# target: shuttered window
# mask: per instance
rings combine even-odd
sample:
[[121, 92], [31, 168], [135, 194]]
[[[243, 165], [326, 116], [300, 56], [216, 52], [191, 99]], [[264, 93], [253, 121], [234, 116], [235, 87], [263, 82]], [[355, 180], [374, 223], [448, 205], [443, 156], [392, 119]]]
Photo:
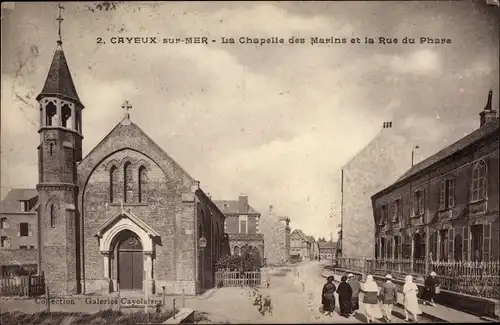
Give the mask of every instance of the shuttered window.
[[454, 239], [455, 237], [454, 230], [453, 228], [448, 230], [448, 253], [449, 258], [453, 259], [455, 255], [454, 250]]
[[439, 206], [440, 210], [442, 210], [446, 208], [445, 203], [446, 205], [446, 193], [445, 180], [442, 180], [440, 186], [440, 195]]
[[455, 180], [453, 179], [448, 179], [447, 182], [446, 191], [447, 189], [446, 197], [447, 195], [447, 207], [450, 208], [454, 207], [455, 199]]
[[469, 253], [469, 226], [466, 226], [462, 227], [462, 238], [463, 242], [462, 247], [462, 260], [464, 261], [468, 261], [469, 259], [470, 254]]
[[484, 261], [488, 262], [490, 258], [491, 246], [491, 224], [489, 223], [483, 225], [483, 261]]

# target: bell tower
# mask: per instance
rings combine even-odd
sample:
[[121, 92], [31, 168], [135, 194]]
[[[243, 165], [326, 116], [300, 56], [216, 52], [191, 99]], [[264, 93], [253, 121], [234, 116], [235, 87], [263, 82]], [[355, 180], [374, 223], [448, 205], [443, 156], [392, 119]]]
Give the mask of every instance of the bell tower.
[[40, 114], [40, 143], [38, 147], [39, 180], [37, 186], [39, 205], [38, 218], [39, 258], [39, 271], [44, 272], [46, 284], [49, 288], [51, 293], [66, 294], [79, 293], [79, 288], [79, 226], [78, 214], [76, 209], [78, 192], [77, 179], [77, 162], [82, 161], [82, 125], [81, 121], [82, 111], [84, 107], [77, 94], [62, 46], [61, 31], [61, 24], [63, 20], [61, 16], [62, 5], [59, 5], [59, 38], [45, 84], [40, 94], [36, 98], [39, 104]]

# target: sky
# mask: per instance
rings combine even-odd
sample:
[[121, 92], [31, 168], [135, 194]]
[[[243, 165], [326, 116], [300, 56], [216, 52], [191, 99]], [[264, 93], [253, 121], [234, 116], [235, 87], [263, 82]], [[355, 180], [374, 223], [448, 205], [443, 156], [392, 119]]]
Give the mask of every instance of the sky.
[[[264, 214], [272, 204], [277, 214], [291, 217], [291, 228], [301, 228], [307, 234], [335, 239], [340, 218], [340, 169], [380, 132], [384, 121], [392, 121], [394, 130], [407, 138], [410, 156], [412, 144], [421, 144], [415, 158], [418, 162], [479, 127], [479, 112], [484, 108], [489, 90], [493, 89], [493, 106], [498, 109], [499, 68], [498, 7], [486, 5], [485, 1], [465, 2], [358, 2], [223, 2], [121, 3], [113, 10], [99, 10], [91, 3], [64, 3], [62, 29], [63, 46], [78, 94], [85, 107], [83, 112], [84, 156], [123, 118], [122, 104], [126, 99], [132, 104], [131, 119], [201, 184], [201, 188], [215, 199], [236, 199], [241, 194], [249, 195], [249, 204]], [[2, 3], [1, 134], [1, 198], [13, 187], [35, 188], [37, 181], [38, 112], [35, 99], [44, 83], [57, 42], [57, 3]], [[205, 44], [110, 44], [110, 37], [170, 37], [205, 36], [217, 42]], [[274, 38], [284, 38], [284, 44], [239, 44], [238, 37]], [[310, 37], [332, 37], [347, 38], [347, 44], [310, 44]], [[419, 44], [420, 37], [449, 38], [450, 44]], [[351, 44], [350, 39], [359, 37], [363, 43], [365, 37], [375, 38], [375, 44]], [[399, 44], [377, 44], [378, 37], [399, 38]], [[220, 44], [221, 37], [235, 37], [236, 44]], [[290, 37], [305, 38], [304, 44], [288, 44]], [[401, 44], [403, 37], [415, 38], [416, 44]], [[97, 37], [102, 37], [107, 44], [97, 44]]]

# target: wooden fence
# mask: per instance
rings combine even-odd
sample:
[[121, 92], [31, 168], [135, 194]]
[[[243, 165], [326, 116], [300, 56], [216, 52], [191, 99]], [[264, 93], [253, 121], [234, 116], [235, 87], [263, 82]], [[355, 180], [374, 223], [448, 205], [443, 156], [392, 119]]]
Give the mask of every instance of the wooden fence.
[[216, 271], [215, 277], [217, 286], [228, 287], [252, 287], [261, 285], [261, 280], [262, 276], [260, 271], [246, 272], [243, 273], [238, 271]]
[[[494, 298], [498, 300], [500, 284], [500, 261], [477, 262], [467, 261], [427, 261], [428, 273], [432, 271], [436, 272], [441, 288], [445, 290], [468, 294], [488, 298]], [[414, 276], [419, 276], [426, 277], [426, 260], [413, 260], [409, 259], [393, 260], [354, 258], [339, 258], [336, 267], [347, 270], [359, 272], [364, 274], [383, 275], [390, 273], [393, 277], [402, 278], [409, 274]]]
[[33, 275], [29, 276], [18, 276], [0, 277], [0, 292], [2, 296], [37, 296], [45, 294], [45, 283], [43, 275]]

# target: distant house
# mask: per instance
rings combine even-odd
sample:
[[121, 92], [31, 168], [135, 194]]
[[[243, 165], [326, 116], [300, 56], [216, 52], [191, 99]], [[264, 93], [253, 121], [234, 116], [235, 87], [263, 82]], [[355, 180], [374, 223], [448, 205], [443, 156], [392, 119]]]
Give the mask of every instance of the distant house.
[[291, 259], [295, 260], [299, 259], [301, 260], [310, 259], [312, 255], [312, 245], [311, 241], [309, 237], [305, 235], [303, 231], [299, 229], [295, 229], [290, 235], [291, 241], [291, 246], [290, 251]]
[[290, 223], [290, 218], [283, 216], [276, 216], [273, 210], [273, 206], [271, 205], [267, 214], [263, 215], [260, 220], [259, 227], [260, 232], [264, 235], [264, 255], [267, 265], [280, 265], [288, 262], [290, 258], [290, 234], [291, 230], [289, 225]]
[[311, 259], [315, 260], [318, 259], [319, 255], [319, 248], [318, 243], [315, 239], [314, 236], [309, 236], [309, 237], [311, 244]]
[[21, 189], [17, 188], [11, 190], [0, 204], [0, 259], [1, 275], [6, 276], [24, 270], [28, 273], [37, 273], [37, 236], [36, 232], [37, 226], [37, 216], [36, 211], [38, 204], [36, 189]]
[[321, 260], [333, 260], [336, 256], [337, 244], [338, 243], [334, 242], [329, 241], [331, 242], [320, 242], [318, 243], [319, 249], [319, 256]]
[[258, 250], [261, 263], [263, 263], [264, 251], [264, 235], [259, 231], [259, 226], [261, 214], [248, 204], [248, 196], [241, 195], [237, 200], [224, 200], [214, 201], [219, 210], [225, 215], [224, 232], [228, 234], [229, 245], [231, 254], [239, 255], [242, 248], [243, 247], [250, 250]]

